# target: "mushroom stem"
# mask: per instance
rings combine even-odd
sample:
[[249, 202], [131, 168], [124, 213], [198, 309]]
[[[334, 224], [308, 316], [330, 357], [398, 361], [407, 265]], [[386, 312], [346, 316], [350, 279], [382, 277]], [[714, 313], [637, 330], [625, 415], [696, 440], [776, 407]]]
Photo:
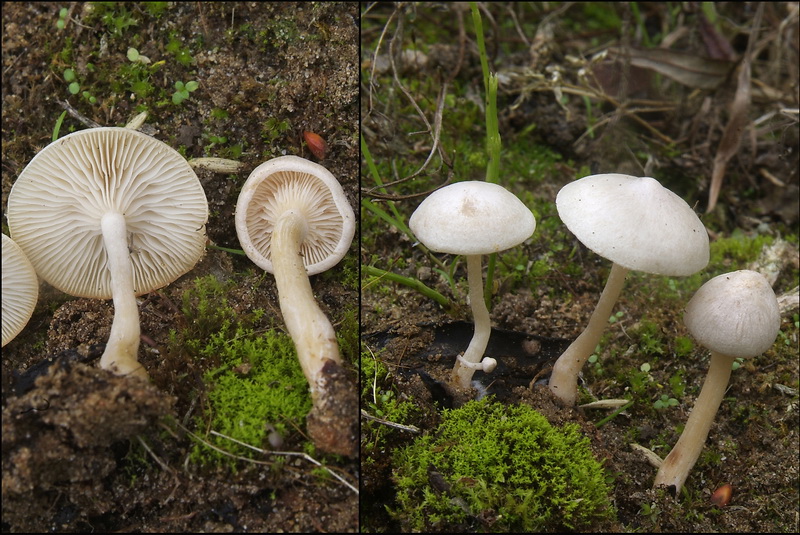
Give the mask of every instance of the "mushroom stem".
[[271, 255], [278, 292], [281, 311], [289, 333], [294, 342], [300, 364], [311, 388], [312, 400], [316, 400], [318, 394], [324, 387], [324, 381], [321, 373], [326, 361], [330, 360], [341, 365], [341, 359], [335, 333], [329, 320], [319, 307], [314, 297], [301, 254], [301, 245], [307, 234], [308, 228], [304, 217], [295, 210], [287, 210], [278, 218], [273, 229]]
[[[481, 262], [481, 255], [466, 255], [468, 276], [469, 295], [474, 321], [474, 334], [467, 349], [462, 358], [465, 362], [474, 363], [480, 363], [484, 354], [491, 332], [491, 326], [489, 312], [486, 306], [483, 295], [483, 286]], [[456, 360], [452, 375], [452, 381], [465, 388], [470, 386], [470, 382], [474, 374], [475, 369], [462, 365], [461, 360]]]
[[683, 431], [679, 439], [671, 451], [664, 460], [655, 478], [654, 486], [675, 486], [676, 496], [680, 491], [689, 473], [699, 457], [709, 432], [711, 425], [723, 398], [730, 378], [733, 358], [711, 350], [711, 356], [708, 374]]
[[133, 273], [129, 250], [125, 217], [119, 212], [110, 212], [103, 216], [101, 223], [102, 232], [112, 284], [112, 293], [114, 308], [114, 317], [108, 342], [100, 361], [100, 367], [119, 375], [128, 375], [140, 377], [146, 380], [148, 376], [144, 368], [138, 361], [138, 349], [140, 341], [140, 329], [138, 309], [133, 282]]
[[577, 399], [577, 378], [583, 366], [597, 346], [616, 302], [623, 288], [628, 269], [614, 262], [604, 289], [586, 328], [557, 360], [554, 365], [549, 382], [549, 387], [552, 393], [562, 400], [566, 405], [575, 406]]

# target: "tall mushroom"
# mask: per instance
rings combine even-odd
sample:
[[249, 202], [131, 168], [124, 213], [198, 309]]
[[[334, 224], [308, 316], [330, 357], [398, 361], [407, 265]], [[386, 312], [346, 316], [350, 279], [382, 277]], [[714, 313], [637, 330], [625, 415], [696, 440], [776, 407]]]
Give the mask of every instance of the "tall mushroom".
[[474, 335], [465, 353], [457, 358], [452, 374], [452, 381], [462, 387], [467, 388], [476, 369], [482, 369], [488, 373], [495, 367], [492, 361], [483, 363], [482, 359], [491, 333], [490, 315], [484, 300], [481, 264], [481, 255], [503, 251], [520, 244], [534, 233], [536, 223], [532, 212], [513, 194], [499, 185], [481, 181], [464, 181], [445, 186], [428, 196], [418, 207], [409, 219], [409, 226], [418, 240], [433, 251], [466, 256], [469, 291], [469, 297], [475, 324]]
[[581, 369], [597, 345], [616, 301], [620, 294], [629, 269], [670, 276], [687, 276], [704, 268], [709, 260], [709, 244], [707, 231], [695, 213], [685, 201], [650, 177], [636, 177], [619, 174], [602, 174], [589, 176], [566, 185], [559, 192], [556, 199], [557, 210], [563, 222], [583, 244], [596, 253], [612, 261], [612, 268], [605, 287], [586, 328], [556, 361], [549, 382], [550, 391], [568, 405], [575, 405], [577, 398], [577, 379]]
[[193, 267], [203, 255], [206, 241], [205, 228], [209, 210], [203, 189], [193, 170], [179, 153], [164, 143], [142, 133], [125, 128], [105, 127], [75, 132], [50, 144], [36, 155], [17, 178], [8, 199], [8, 221], [12, 236], [26, 254], [40, 276], [57, 289], [74, 296], [104, 299], [113, 298], [115, 313], [110, 336], [99, 366], [118, 374], [148, 378], [137, 357], [140, 335], [138, 309], [135, 297], [168, 284]]
[[[260, 267], [275, 275], [281, 311], [289, 333], [294, 342], [302, 369], [310, 385], [313, 408], [307, 419], [308, 432], [317, 446], [326, 451], [354, 456], [357, 449], [357, 398], [355, 387], [346, 379], [333, 327], [314, 299], [309, 276], [325, 271], [338, 263], [348, 250], [355, 232], [355, 215], [338, 181], [325, 167], [296, 156], [283, 156], [264, 162], [252, 172], [242, 189], [237, 202], [235, 221], [238, 238], [247, 256]], [[352, 410], [352, 414], [341, 414]]]
[[731, 373], [733, 361], [737, 358], [751, 358], [764, 352], [772, 346], [780, 328], [780, 312], [777, 299], [769, 283], [763, 275], [753, 271], [743, 270], [720, 275], [711, 279], [701, 287], [687, 304], [684, 321], [689, 331], [700, 343], [712, 352], [708, 374], [681, 436], [662, 464], [656, 476], [654, 486], [674, 486], [676, 494], [680, 491], [691, 469], [697, 461], [726, 390]]
[[4, 346], [18, 335], [28, 322], [35, 308], [37, 302], [39, 285], [35, 270], [20, 247], [10, 238], [3, 233], [2, 238], [2, 346]]

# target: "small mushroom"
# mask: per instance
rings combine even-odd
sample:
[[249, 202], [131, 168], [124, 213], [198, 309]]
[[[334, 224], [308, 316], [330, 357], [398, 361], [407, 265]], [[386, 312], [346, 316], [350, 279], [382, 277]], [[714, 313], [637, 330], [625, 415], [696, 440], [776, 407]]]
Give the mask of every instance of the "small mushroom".
[[[342, 400], [335, 397], [347, 392], [345, 377], [334, 329], [314, 298], [309, 277], [333, 267], [348, 251], [355, 233], [355, 219], [353, 211], [338, 181], [329, 171], [320, 165], [296, 156], [283, 156], [264, 162], [252, 172], [242, 189], [237, 202], [235, 221], [238, 238], [245, 253], [257, 265], [275, 276], [281, 311], [288, 331], [294, 342], [302, 369], [310, 385], [313, 408], [308, 418], [308, 430], [317, 446], [326, 451], [352, 455], [356, 451], [357, 410], [347, 422], [335, 413]], [[353, 401], [357, 407], [355, 387], [351, 386]]]
[[11, 238], [3, 234], [2, 239], [2, 346], [4, 346], [18, 335], [28, 322], [35, 308], [38, 297], [38, 279], [34, 269], [22, 250]]
[[720, 275], [711, 279], [701, 287], [687, 304], [684, 321], [691, 334], [705, 347], [712, 351], [708, 374], [681, 436], [662, 464], [656, 476], [654, 486], [674, 486], [676, 494], [680, 491], [690, 471], [698, 459], [729, 382], [733, 361], [737, 358], [751, 358], [764, 352], [772, 346], [780, 329], [780, 312], [777, 299], [770, 285], [764, 276], [754, 271], [742, 270]]
[[26, 254], [39, 275], [57, 289], [78, 297], [113, 299], [115, 314], [108, 343], [100, 361], [100, 366], [117, 374], [148, 378], [137, 358], [140, 336], [138, 308], [135, 297], [167, 285], [192, 268], [203, 255], [206, 241], [205, 229], [208, 213], [207, 201], [199, 180], [184, 158], [168, 145], [140, 132], [125, 128], [105, 127], [75, 132], [48, 145], [33, 158], [14, 183], [8, 201], [8, 219], [11, 235]]
[[612, 268], [604, 289], [586, 328], [555, 362], [549, 383], [550, 390], [567, 405], [575, 405], [577, 398], [577, 381], [580, 371], [597, 345], [613, 308], [623, 288], [625, 278], [629, 270], [637, 270], [649, 273], [674, 276], [686, 276], [703, 269], [709, 261], [709, 244], [707, 231], [691, 207], [682, 199], [650, 177], [636, 177], [619, 174], [603, 174], [588, 176], [566, 185], [559, 192], [556, 199], [557, 210], [563, 222], [583, 244], [596, 253], [612, 261]]
[[[465, 364], [478, 365], [483, 357], [491, 332], [490, 316], [483, 297], [483, 283], [481, 269], [481, 255], [503, 251], [520, 244], [534, 233], [536, 223], [532, 212], [513, 194], [499, 185], [481, 181], [465, 181], [448, 185], [434, 192], [421, 203], [410, 218], [409, 225], [418, 240], [432, 251], [466, 256], [469, 291], [469, 297], [475, 324], [474, 336], [463, 356], [457, 359], [452, 374], [452, 381], [464, 388], [468, 388], [476, 368]], [[485, 372], [493, 366], [482, 366]]]

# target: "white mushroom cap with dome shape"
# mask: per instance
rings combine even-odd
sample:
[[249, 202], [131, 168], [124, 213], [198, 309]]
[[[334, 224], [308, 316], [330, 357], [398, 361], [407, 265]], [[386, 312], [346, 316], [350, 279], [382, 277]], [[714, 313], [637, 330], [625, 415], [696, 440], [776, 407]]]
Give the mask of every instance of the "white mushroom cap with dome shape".
[[764, 352], [772, 346], [780, 329], [780, 310], [774, 291], [765, 277], [758, 272], [747, 270], [741, 270], [720, 275], [709, 280], [696, 292], [687, 305], [684, 322], [693, 337], [706, 348], [733, 358], [750, 358]]
[[684, 200], [651, 177], [636, 177], [620, 174], [601, 174], [586, 177], [565, 185], [558, 193], [556, 201], [559, 216], [572, 233], [592, 251], [628, 269], [670, 276], [686, 276], [703, 269], [709, 262], [709, 243], [707, 231], [696, 214]]
[[413, 213], [409, 221], [409, 226], [419, 241], [433, 251], [461, 255], [478, 255], [495, 253], [511, 248], [520, 244], [534, 233], [536, 224], [533, 214], [515, 195], [497, 184], [480, 181], [465, 181], [448, 185], [430, 194]]
[[325, 271], [338, 263], [348, 250], [355, 234], [355, 218], [354, 213], [337, 179], [323, 166], [296, 156], [283, 156], [266, 161], [254, 169], [243, 187], [237, 202], [235, 221], [239, 241], [248, 257], [260, 267], [270, 273], [274, 272], [271, 248], [275, 222], [284, 210], [292, 208], [301, 211], [307, 223], [307, 234], [301, 246], [301, 252], [307, 273], [311, 275]]
[[147, 375], [136, 360], [139, 341], [139, 321], [135, 296], [163, 287], [191, 269], [202, 256], [205, 249], [208, 208], [203, 188], [191, 167], [179, 153], [164, 143], [142, 133], [127, 128], [105, 127], [76, 132], [53, 142], [35, 156], [16, 180], [8, 199], [8, 221], [12, 236], [26, 254], [42, 278], [55, 287], [74, 296], [114, 300], [115, 317], [109, 341], [100, 366], [122, 374]]
[[661, 275], [686, 276], [703, 269], [709, 261], [710, 251], [707, 231], [695, 213], [685, 201], [651, 177], [636, 177], [614, 173], [588, 176], [566, 185], [557, 193], [556, 204], [560, 218], [581, 242], [596, 253], [612, 261], [612, 269], [603, 292], [586, 328], [554, 364], [549, 383], [550, 390], [568, 405], [575, 405], [577, 398], [577, 379], [582, 367], [597, 345], [612, 309], [621, 292], [627, 272], [632, 269]]
[[9, 237], [3, 234], [2, 239], [2, 346], [4, 346], [18, 335], [27, 324], [35, 308], [37, 302], [39, 285], [37, 276], [33, 267], [19, 246]]
[[774, 343], [780, 329], [781, 318], [779, 305], [775, 294], [766, 278], [758, 272], [741, 270], [716, 276], [705, 283], [695, 294], [687, 305], [684, 321], [689, 331], [700, 343], [711, 351], [709, 370], [700, 393], [679, 439], [662, 464], [655, 478], [654, 486], [672, 486], [679, 492], [701, 452], [713, 421], [725, 394], [730, 378], [733, 361], [737, 358], [751, 358], [768, 350]]
[[343, 396], [355, 396], [356, 388], [348, 384], [333, 326], [314, 298], [309, 276], [326, 270], [338, 263], [350, 247], [355, 231], [355, 216], [339, 183], [329, 171], [320, 165], [296, 156], [285, 156], [266, 161], [253, 171], [243, 187], [237, 202], [235, 221], [238, 237], [244, 251], [253, 262], [275, 276], [282, 316], [296, 349], [299, 361], [310, 386], [313, 407], [307, 418], [307, 431], [318, 448], [330, 452], [353, 456], [357, 450], [357, 417], [349, 419], [337, 417], [335, 408], [344, 404]]
[[534, 233], [536, 224], [534, 215], [515, 195], [497, 184], [479, 181], [465, 181], [448, 185], [432, 193], [418, 207], [409, 219], [409, 225], [418, 240], [433, 251], [465, 255], [467, 260], [469, 294], [475, 325], [474, 335], [465, 353], [457, 358], [451, 380], [463, 387], [468, 387], [475, 370], [481, 368], [486, 374], [495, 368], [490, 359], [482, 360], [491, 332], [489, 312], [484, 301], [481, 267], [481, 255], [503, 251], [520, 244]]

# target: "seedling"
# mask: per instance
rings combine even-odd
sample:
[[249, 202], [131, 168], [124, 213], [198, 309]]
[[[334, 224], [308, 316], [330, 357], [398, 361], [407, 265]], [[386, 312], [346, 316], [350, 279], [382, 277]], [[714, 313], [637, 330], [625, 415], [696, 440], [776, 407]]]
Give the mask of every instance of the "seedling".
[[59, 18], [56, 24], [57, 28], [60, 30], [65, 28], [67, 16], [68, 14], [68, 9], [66, 8], [61, 8], [59, 12]]
[[662, 394], [658, 400], [653, 403], [653, 407], [658, 410], [676, 406], [679, 404], [678, 400], [670, 397], [666, 394]]
[[172, 96], [172, 100], [174, 104], [179, 105], [185, 100], [190, 97], [190, 92], [194, 91], [199, 87], [199, 83], [195, 81], [190, 81], [185, 84], [180, 81], [176, 81], [175, 86], [176, 92]]

